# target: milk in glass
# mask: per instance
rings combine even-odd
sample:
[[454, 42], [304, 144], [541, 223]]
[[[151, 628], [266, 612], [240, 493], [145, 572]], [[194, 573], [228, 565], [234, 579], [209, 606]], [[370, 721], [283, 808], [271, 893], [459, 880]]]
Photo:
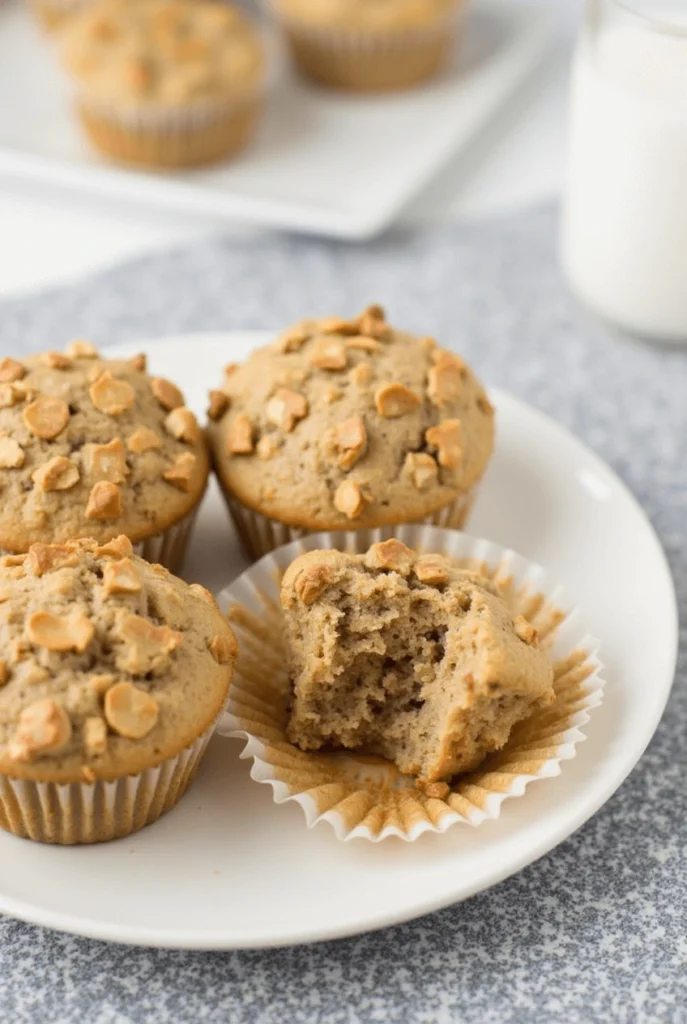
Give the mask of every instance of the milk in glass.
[[581, 300], [609, 321], [633, 333], [668, 341], [687, 342], [687, 0], [588, 0], [586, 22], [575, 57], [572, 82], [569, 169], [562, 238], [562, 262], [571, 287]]

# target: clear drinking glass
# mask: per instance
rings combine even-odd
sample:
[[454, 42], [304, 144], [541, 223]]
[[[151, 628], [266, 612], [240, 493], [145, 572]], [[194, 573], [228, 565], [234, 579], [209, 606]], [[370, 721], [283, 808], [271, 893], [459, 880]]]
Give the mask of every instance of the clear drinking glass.
[[687, 0], [588, 0], [573, 67], [568, 174], [561, 247], [564, 272], [574, 293], [587, 305], [610, 322], [637, 335], [673, 342], [687, 342]]

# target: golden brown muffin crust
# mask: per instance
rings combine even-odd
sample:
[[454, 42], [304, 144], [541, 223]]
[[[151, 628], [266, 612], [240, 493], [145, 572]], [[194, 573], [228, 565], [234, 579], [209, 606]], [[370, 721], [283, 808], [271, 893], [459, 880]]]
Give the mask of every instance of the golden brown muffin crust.
[[215, 0], [103, 0], [71, 19], [63, 35], [63, 60], [90, 100], [137, 106], [144, 104], [181, 106], [238, 94], [259, 85], [264, 73], [264, 56], [258, 32], [238, 8]]
[[0, 772], [12, 777], [55, 782], [91, 781], [135, 774], [179, 753], [209, 727], [224, 705], [236, 655], [235, 636], [209, 593], [197, 585], [189, 586], [163, 569], [133, 555], [130, 541], [123, 535], [102, 546], [89, 539], [60, 545], [34, 544], [27, 554], [0, 557]]
[[224, 487], [249, 507], [282, 522], [314, 530], [377, 526], [419, 519], [448, 505], [472, 488], [482, 476], [494, 445], [494, 415], [484, 390], [464, 360], [428, 339], [390, 328], [380, 307], [372, 307], [351, 321], [336, 317], [303, 321], [284, 332], [273, 345], [257, 350], [244, 366], [229, 366], [222, 389], [211, 392], [209, 433], [215, 465]]
[[61, 352], [48, 352], [19, 361], [6, 357], [0, 363], [0, 548], [21, 553], [36, 541], [60, 542], [84, 535], [103, 541], [125, 532], [134, 542], [152, 536], [183, 518], [197, 504], [207, 481], [209, 461], [205, 439], [192, 413], [183, 406], [183, 395], [171, 382], [146, 375], [143, 355], [128, 361], [102, 360], [92, 345], [78, 340]]

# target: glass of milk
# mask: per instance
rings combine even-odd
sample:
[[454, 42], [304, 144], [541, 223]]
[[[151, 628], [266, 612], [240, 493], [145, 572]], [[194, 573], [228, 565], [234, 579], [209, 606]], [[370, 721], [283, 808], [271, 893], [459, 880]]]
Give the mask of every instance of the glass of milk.
[[571, 288], [582, 301], [611, 323], [639, 336], [671, 342], [687, 343], [687, 0], [586, 0], [585, 19], [573, 67], [568, 181], [562, 232], [562, 263]]

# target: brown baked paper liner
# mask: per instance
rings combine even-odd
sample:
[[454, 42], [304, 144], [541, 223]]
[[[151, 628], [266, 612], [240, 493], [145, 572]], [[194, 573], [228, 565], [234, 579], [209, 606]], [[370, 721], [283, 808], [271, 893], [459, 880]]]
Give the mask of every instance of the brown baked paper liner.
[[[523, 796], [530, 782], [559, 775], [562, 762], [573, 757], [592, 709], [601, 702], [604, 682], [597, 652], [599, 645], [585, 626], [579, 611], [568, 604], [560, 587], [555, 586], [547, 572], [513, 552], [463, 534], [430, 527], [405, 526], [395, 530], [368, 531], [363, 545], [357, 533], [322, 534], [301, 539], [265, 557], [219, 595], [220, 606], [227, 610], [239, 644], [239, 656], [230, 690], [228, 709], [218, 728], [219, 733], [247, 740], [241, 757], [252, 758], [251, 778], [272, 787], [275, 803], [294, 800], [303, 808], [309, 827], [322, 820], [330, 823], [339, 839], [364, 838], [375, 842], [393, 836], [412, 841], [425, 832], [443, 832], [458, 822], [475, 826], [498, 817], [506, 799]], [[453, 778], [445, 795], [435, 786], [423, 791], [387, 761], [350, 752], [304, 753], [286, 739], [289, 690], [279, 597], [280, 577], [293, 559], [306, 550], [333, 548], [354, 552], [392, 535], [418, 550], [443, 554], [463, 566], [479, 572], [495, 582], [514, 615], [523, 615], [537, 630], [553, 662], [555, 701], [515, 727], [504, 749], [486, 759], [479, 770]]]
[[176, 756], [138, 774], [122, 777], [117, 780], [62, 784], [16, 779], [0, 774], [0, 827], [16, 836], [50, 844], [70, 845], [98, 843], [128, 836], [153, 823], [177, 804], [193, 780], [216, 726], [216, 722], [193, 743]]
[[87, 135], [96, 148], [112, 159], [128, 164], [156, 168], [179, 168], [209, 164], [236, 154], [247, 146], [253, 136], [262, 107], [262, 91], [255, 89], [230, 99], [220, 99], [186, 108], [163, 107], [134, 109], [119, 108], [114, 105], [93, 102], [83, 95], [77, 100], [77, 112]]
[[[286, 544], [322, 532], [289, 525], [264, 515], [244, 505], [227, 490], [220, 480], [220, 486], [234, 523], [246, 556], [253, 561]], [[477, 495], [477, 485], [470, 490], [458, 496], [454, 501], [413, 524], [445, 527], [455, 529], [462, 529], [467, 521]], [[370, 539], [377, 536], [378, 531], [373, 529], [361, 529], [356, 532], [360, 539], [361, 550], [366, 550], [374, 540]], [[401, 527], [388, 528], [392, 531]]]
[[453, 10], [436, 18], [425, 25], [405, 30], [390, 31], [348, 30], [316, 26], [287, 16], [268, 0], [268, 5], [280, 26], [296, 64], [306, 76], [322, 84], [346, 90], [373, 92], [403, 89], [432, 78], [446, 63], [453, 47], [465, 6], [465, 0], [456, 0]]

